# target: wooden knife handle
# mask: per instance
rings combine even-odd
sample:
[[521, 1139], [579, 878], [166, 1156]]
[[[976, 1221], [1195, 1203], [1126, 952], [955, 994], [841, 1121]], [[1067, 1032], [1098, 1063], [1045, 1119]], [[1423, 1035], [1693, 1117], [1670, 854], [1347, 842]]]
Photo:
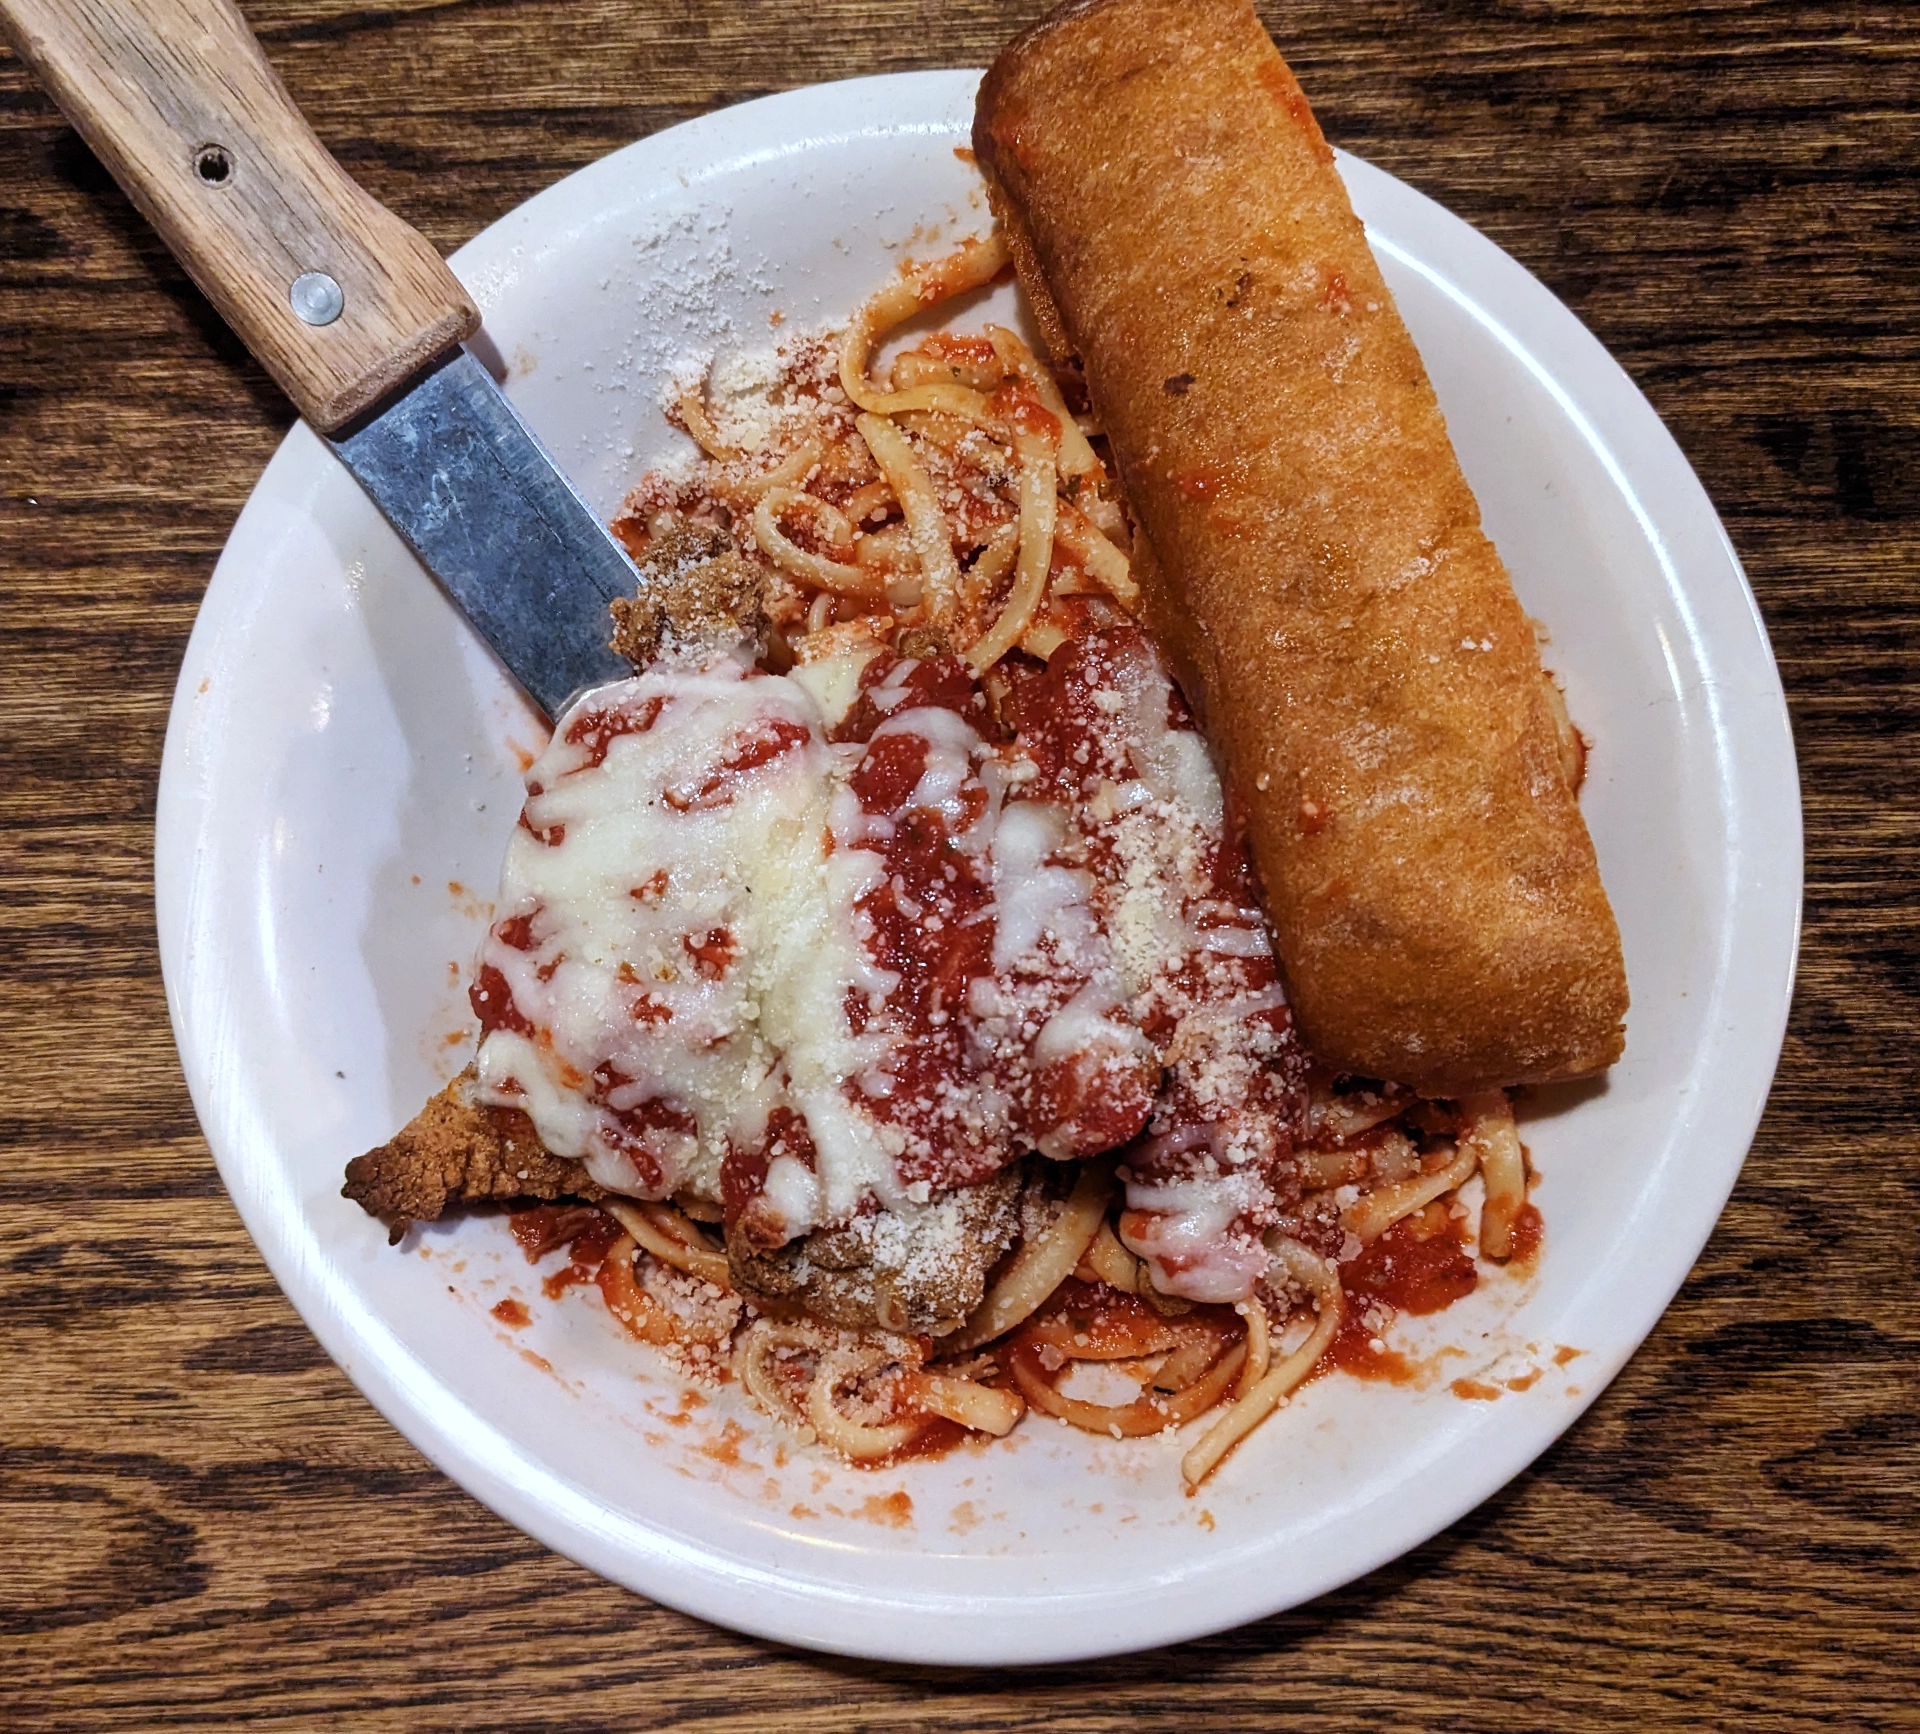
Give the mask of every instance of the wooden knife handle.
[[0, 0], [0, 24], [23, 59], [216, 308], [316, 428], [334, 431], [478, 326], [479, 314], [461, 285], [426, 239], [366, 194], [338, 165], [306, 123], [231, 0]]

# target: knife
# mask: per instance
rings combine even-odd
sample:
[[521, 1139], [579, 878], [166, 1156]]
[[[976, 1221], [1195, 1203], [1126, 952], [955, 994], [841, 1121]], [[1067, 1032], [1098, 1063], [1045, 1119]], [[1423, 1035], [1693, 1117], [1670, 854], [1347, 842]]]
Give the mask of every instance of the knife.
[[640, 578], [622, 548], [566, 478], [465, 343], [481, 325], [475, 303], [427, 240], [363, 191], [334, 160], [305, 121], [231, 0], [0, 0], [0, 24], [15, 50], [201, 289], [549, 718], [579, 690], [633, 672], [608, 646], [610, 600], [634, 594]]

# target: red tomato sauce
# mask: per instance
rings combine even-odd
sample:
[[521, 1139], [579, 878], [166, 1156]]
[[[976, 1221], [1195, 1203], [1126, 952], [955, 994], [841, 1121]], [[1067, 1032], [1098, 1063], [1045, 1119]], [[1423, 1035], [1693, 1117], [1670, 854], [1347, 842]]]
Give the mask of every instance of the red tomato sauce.
[[493, 964], [482, 964], [468, 993], [470, 1007], [480, 1024], [483, 1035], [502, 1029], [529, 1037], [533, 1036], [533, 1026], [516, 1005], [509, 984], [501, 971]]
[[[647, 732], [658, 719], [667, 702], [664, 696], [654, 694], [635, 709], [617, 705], [606, 708], [582, 710], [569, 724], [564, 737], [568, 743], [585, 748], [586, 758], [574, 771], [601, 767], [604, 763], [612, 742], [620, 736]], [[537, 784], [531, 784], [528, 793], [534, 797], [543, 792]]]
[[1397, 1223], [1340, 1269], [1346, 1302], [1342, 1325], [1315, 1372], [1338, 1369], [1368, 1378], [1407, 1383], [1417, 1369], [1397, 1350], [1375, 1351], [1371, 1342], [1383, 1337], [1391, 1319], [1379, 1319], [1379, 1313], [1426, 1315], [1439, 1311], [1476, 1289], [1477, 1275], [1463, 1220], [1446, 1217], [1446, 1226], [1422, 1239], [1421, 1232], [1428, 1220], [1423, 1214]]
[[1512, 1229], [1510, 1255], [1503, 1266], [1509, 1273], [1530, 1274], [1537, 1264], [1543, 1238], [1544, 1224], [1538, 1208], [1529, 1201], [1517, 1213]]
[[[885, 998], [884, 1017], [901, 1038], [890, 1045], [883, 1095], [855, 1081], [862, 1110], [911, 1133], [910, 1145], [895, 1161], [903, 1179], [945, 1188], [986, 1178], [1005, 1164], [1004, 1144], [940, 1110], [957, 1086], [980, 1069], [968, 1050], [962, 1013], [969, 982], [992, 971], [993, 887], [985, 858], [962, 847], [959, 840], [987, 809], [987, 791], [971, 772], [956, 790], [960, 814], [910, 804], [936, 748], [912, 727], [916, 716], [945, 710], [982, 735], [993, 731], [983, 697], [965, 667], [950, 657], [927, 658], [905, 668], [903, 659], [883, 654], [863, 670], [860, 695], [834, 739], [869, 745], [850, 782], [864, 812], [891, 825], [891, 835], [868, 844], [881, 855], [888, 878], [856, 904], [871, 928], [866, 947], [873, 961], [899, 978]], [[848, 996], [847, 1013], [856, 1033], [864, 1031], [874, 1011], [857, 994]], [[884, 706], [873, 695], [882, 686], [903, 696]]]
[[549, 1299], [557, 1298], [566, 1288], [594, 1281], [610, 1247], [625, 1233], [616, 1220], [596, 1208], [573, 1205], [542, 1205], [510, 1214], [509, 1228], [531, 1263], [536, 1263], [557, 1247], [569, 1248], [570, 1264], [544, 1278], [542, 1289]]

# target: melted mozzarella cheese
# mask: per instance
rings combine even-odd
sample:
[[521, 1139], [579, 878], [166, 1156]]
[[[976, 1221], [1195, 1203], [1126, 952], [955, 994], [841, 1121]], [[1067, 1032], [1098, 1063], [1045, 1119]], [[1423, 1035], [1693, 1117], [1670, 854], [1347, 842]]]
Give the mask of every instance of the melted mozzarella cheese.
[[1121, 1239], [1150, 1264], [1156, 1287], [1200, 1302], [1244, 1299], [1269, 1263], [1258, 1230], [1272, 1219], [1275, 1200], [1264, 1166], [1275, 1146], [1269, 1068], [1280, 1048], [1267, 1020], [1286, 1000], [1271, 972], [1269, 938], [1258, 911], [1222, 900], [1214, 875], [1225, 824], [1224, 793], [1204, 742], [1196, 730], [1176, 724], [1173, 691], [1161, 666], [1143, 647], [1113, 658], [1112, 684], [1093, 695], [1096, 707], [1113, 719], [1126, 745], [1120, 757], [1130, 775], [1101, 780], [1081, 811], [1110, 850], [1102, 910], [1136, 1014], [1150, 1006], [1173, 1025], [1165, 1055], [1178, 1066], [1174, 1130], [1151, 1132], [1142, 1152], [1148, 1173], [1128, 1170]]
[[1090, 900], [1093, 886], [1089, 873], [1056, 862], [1068, 838], [1068, 816], [1057, 804], [1041, 801], [1009, 802], [1001, 811], [993, 848], [993, 878], [997, 926], [992, 947], [996, 973], [1029, 973], [1043, 966], [1042, 943], [1051, 940], [1057, 959], [1070, 965], [1091, 962], [1097, 931]]
[[858, 649], [795, 666], [786, 677], [805, 690], [814, 702], [827, 729], [832, 730], [842, 722], [858, 698], [861, 672], [879, 651], [878, 645], [868, 645]]
[[[842, 755], [827, 744], [811, 684], [845, 693], [845, 681], [798, 682], [723, 664], [702, 672], [651, 673], [592, 692], [563, 719], [550, 746], [531, 769], [525, 821], [510, 844], [495, 926], [482, 958], [505, 978], [515, 1008], [534, 1033], [495, 1028], [482, 1042], [477, 1069], [484, 1099], [526, 1110], [550, 1150], [585, 1161], [595, 1180], [615, 1191], [653, 1195], [683, 1190], [717, 1199], [719, 1166], [731, 1137], [754, 1138], [783, 1099], [806, 1118], [818, 1153], [819, 1176], [783, 1157], [775, 1202], [797, 1230], [856, 1208], [862, 1196], [898, 1197], [887, 1133], [849, 1101], [845, 1081], [883, 1059], [884, 1037], [853, 1035], [844, 1010], [849, 991], [883, 997], [893, 983], [863, 952], [856, 900], [884, 878], [879, 855], [856, 847], [827, 847]], [[526, 948], [507, 943], [516, 915], [526, 917]], [[645, 1123], [689, 1119], [694, 1130]], [[644, 1123], [637, 1139], [622, 1110]]]
[[849, 1080], [883, 1061], [887, 1038], [876, 1030], [855, 1036], [844, 1009], [850, 992], [882, 1000], [896, 978], [872, 963], [863, 947], [867, 923], [855, 904], [886, 881], [884, 862], [872, 849], [825, 847], [835, 759], [826, 761], [810, 834], [797, 845], [768, 851], [757, 866], [753, 977], [763, 1037], [783, 1064], [788, 1101], [805, 1119], [816, 1148], [821, 1215], [787, 1222], [794, 1229], [849, 1215], [868, 1192], [889, 1203], [901, 1196], [889, 1147], [891, 1130], [862, 1112], [845, 1087]]
[[[1141, 1027], [1149, 1014], [1178, 1025], [1166, 1051], [1203, 1126], [1172, 1137], [1201, 1139], [1210, 1153], [1198, 1169], [1129, 1180], [1129, 1243], [1153, 1261], [1161, 1287], [1199, 1299], [1238, 1298], [1259, 1261], [1256, 1224], [1265, 1208], [1247, 1104], [1269, 1056], [1249, 1014], [1278, 1008], [1279, 988], [1233, 988], [1267, 953], [1257, 915], [1220, 900], [1212, 879], [1223, 811], [1218, 781], [1197, 734], [1171, 723], [1171, 686], [1145, 653], [1124, 662], [1098, 706], [1124, 728], [1126, 744], [1084, 802], [1019, 798], [1038, 773], [1021, 746], [990, 747], [964, 716], [917, 699], [904, 661], [865, 691], [881, 720], [864, 743], [827, 739], [859, 698], [863, 654], [820, 661], [780, 678], [735, 661], [652, 672], [592, 692], [569, 712], [529, 774], [527, 806], [509, 849], [496, 920], [480, 959], [490, 1027], [477, 1060], [482, 1099], [527, 1111], [544, 1143], [617, 1193], [719, 1197], [722, 1160], [762, 1149], [776, 1109], [805, 1121], [805, 1153], [775, 1153], [758, 1185], [763, 1210], [792, 1234], [928, 1195], [929, 1133], [895, 1099], [927, 1037], [890, 1000], [904, 979], [876, 958], [902, 959], [875, 924], [898, 914], [931, 935], [942, 921], [888, 864], [907, 808], [933, 813], [991, 892], [967, 921], [992, 921], [991, 960], [961, 996], [966, 1058], [928, 1099], [956, 1149], [1010, 1137], [1018, 1115], [1058, 1113], [1061, 1068], [1135, 1078], [1156, 1056]], [[900, 813], [867, 813], [853, 783], [869, 752], [892, 736], [914, 736], [925, 753]], [[1019, 1122], [1042, 1153], [1073, 1153], [1072, 1116]]]
[[873, 730], [871, 738], [875, 743], [892, 735], [912, 736], [924, 742], [926, 753], [922, 774], [906, 805], [938, 812], [956, 832], [966, 818], [961, 796], [963, 787], [975, 775], [976, 757], [985, 745], [976, 731], [955, 712], [940, 707], [922, 707], [892, 715]]
[[1264, 1185], [1255, 1175], [1231, 1172], [1160, 1184], [1128, 1183], [1127, 1208], [1120, 1221], [1120, 1237], [1131, 1250], [1151, 1263], [1157, 1288], [1200, 1302], [1229, 1303], [1246, 1298], [1271, 1261], [1257, 1234], [1235, 1231], [1235, 1222], [1267, 1203]]

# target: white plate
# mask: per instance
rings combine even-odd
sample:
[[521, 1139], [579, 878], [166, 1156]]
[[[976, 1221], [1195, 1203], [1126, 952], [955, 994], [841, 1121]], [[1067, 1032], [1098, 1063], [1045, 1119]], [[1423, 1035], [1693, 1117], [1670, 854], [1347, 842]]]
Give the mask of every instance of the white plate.
[[[1708, 1236], [1752, 1135], [1780, 1048], [1794, 959], [1801, 863], [1797, 783], [1781, 689], [1752, 597], [1705, 495], [1651, 408], [1573, 315], [1492, 244], [1399, 181], [1346, 157], [1341, 167], [1434, 379], [1467, 472], [1596, 750], [1584, 803], [1624, 934], [1633, 998], [1627, 1055], [1605, 1084], [1540, 1105], [1528, 1127], [1549, 1239], [1536, 1278], [1493, 1276], [1418, 1341], [1457, 1349], [1425, 1390], [1332, 1378], [1308, 1388], [1191, 1500], [1180, 1493], [1172, 1441], [1108, 1443], [1032, 1421], [1007, 1442], [885, 1472], [851, 1471], [795, 1448], [726, 1394], [684, 1410], [679, 1385], [580, 1291], [549, 1303], [495, 1218], [436, 1227], [389, 1251], [379, 1226], [338, 1196], [344, 1160], [388, 1136], [462, 1060], [469, 1022], [461, 991], [519, 800], [517, 755], [539, 742], [534, 715], [308, 429], [290, 432], [239, 519], [206, 595], [177, 690], [159, 798], [156, 875], [164, 976], [187, 1079], [227, 1186], [274, 1273], [330, 1353], [397, 1427], [476, 1496], [547, 1543], [635, 1590], [729, 1626], [810, 1647], [944, 1664], [1058, 1661], [1179, 1640], [1263, 1615], [1329, 1590], [1421, 1542], [1498, 1489], [1582, 1412], [1651, 1327]], [[986, 221], [965, 145], [976, 75], [948, 71], [798, 90], [693, 121], [622, 150], [533, 199], [456, 254], [521, 408], [603, 513], [673, 437], [659, 415], [662, 380], [687, 358], [843, 315], [910, 249], [926, 255]], [[1453, 1377], [1525, 1384], [1490, 1402], [1454, 1396]], [[489, 1312], [513, 1294], [535, 1315], [516, 1333]]]

